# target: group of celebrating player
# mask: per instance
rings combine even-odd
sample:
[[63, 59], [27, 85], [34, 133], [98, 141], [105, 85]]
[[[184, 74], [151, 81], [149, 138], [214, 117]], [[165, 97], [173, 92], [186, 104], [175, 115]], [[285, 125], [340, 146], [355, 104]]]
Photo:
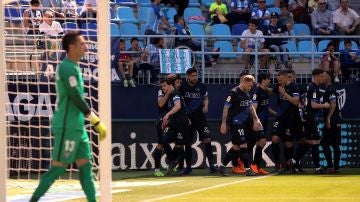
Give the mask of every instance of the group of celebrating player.
[[[203, 142], [211, 173], [218, 172], [223, 175], [227, 175], [225, 167], [231, 160], [233, 166], [232, 172], [238, 174], [243, 173], [249, 176], [269, 174], [262, 166], [262, 152], [267, 140], [266, 136], [268, 119], [270, 115], [275, 116], [271, 131], [272, 149], [276, 172], [304, 172], [300, 165], [300, 160], [310, 148], [316, 173], [339, 173], [340, 149], [341, 135], [340, 131], [341, 115], [338, 105], [338, 94], [331, 83], [331, 74], [320, 69], [312, 70], [313, 81], [305, 89], [295, 83], [295, 74], [293, 70], [279, 71], [277, 77], [277, 84], [270, 88], [270, 75], [266, 73], [258, 73], [258, 84], [255, 84], [255, 78], [251, 75], [246, 73], [240, 74], [240, 84], [230, 91], [225, 101], [220, 128], [220, 133], [224, 135], [230, 130], [232, 146], [219, 165], [215, 165], [211, 143], [211, 137], [206, 118], [209, 100], [206, 86], [198, 80], [198, 72], [194, 67], [186, 71], [186, 82], [182, 83], [180, 75], [169, 75], [166, 79], [161, 81], [161, 88], [158, 92], [158, 104], [159, 114], [157, 125], [158, 144], [154, 152], [155, 166], [154, 176], [164, 176], [160, 169], [162, 150], [167, 155], [169, 164], [167, 173], [177, 172], [184, 175], [191, 173], [192, 151], [191, 147], [194, 136], [198, 132], [199, 140]], [[326, 168], [320, 167], [319, 149], [321, 143], [327, 163]], [[270, 94], [276, 95], [276, 109], [270, 109]], [[324, 120], [323, 136], [321, 140], [318, 127], [321, 120]], [[282, 164], [280, 156], [280, 151], [284, 151], [285, 160]], [[330, 145], [334, 152], [334, 163], [332, 159]], [[175, 148], [171, 148], [169, 143], [175, 143]], [[280, 141], [282, 141], [284, 149], [280, 149]], [[295, 151], [294, 142], [298, 145]], [[184, 168], [184, 158], [186, 163]]]

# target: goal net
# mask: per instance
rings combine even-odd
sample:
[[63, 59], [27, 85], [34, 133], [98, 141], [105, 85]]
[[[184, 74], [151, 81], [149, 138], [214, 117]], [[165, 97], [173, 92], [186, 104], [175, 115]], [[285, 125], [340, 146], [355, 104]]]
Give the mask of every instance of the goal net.
[[[110, 130], [110, 88], [110, 84], [101, 84], [101, 82], [110, 83], [108, 68], [100, 70], [99, 66], [109, 65], [110, 57], [110, 44], [103, 34], [109, 34], [109, 23], [108, 16], [101, 16], [95, 17], [91, 12], [79, 17], [83, 5], [77, 5], [78, 9], [74, 8], [66, 10], [62, 7], [47, 7], [43, 5], [29, 5], [29, 1], [14, 1], [10, 3], [1, 5], [4, 16], [3, 27], [4, 56], [0, 60], [6, 60], [1, 64], [5, 64], [5, 83], [0, 84], [5, 86], [5, 95], [4, 104], [6, 119], [5, 123], [6, 137], [6, 154], [7, 169], [6, 173], [0, 173], [7, 176], [8, 189], [15, 188], [22, 182], [28, 183], [33, 180], [33, 188], [36, 186], [41, 175], [48, 170], [51, 164], [53, 144], [53, 138], [51, 132], [51, 119], [55, 109], [56, 96], [55, 85], [55, 73], [58, 66], [66, 55], [61, 46], [61, 39], [63, 34], [73, 31], [81, 31], [87, 42], [88, 50], [79, 63], [83, 76], [86, 99], [88, 103], [104, 120]], [[109, 175], [110, 171], [104, 171], [112, 168], [108, 165], [100, 167], [99, 153], [100, 147], [97, 134], [88, 122], [86, 129], [91, 140], [92, 150], [93, 173], [96, 180], [100, 182], [101, 175]], [[78, 179], [76, 167], [74, 163], [68, 167], [66, 175], [62, 176], [62, 179]], [[93, 9], [99, 12], [108, 11], [108, 5], [102, 6], [99, 3], [99, 7]], [[110, 135], [102, 145], [109, 149]], [[108, 154], [110, 159], [110, 152], [104, 150], [103, 154]], [[108, 89], [108, 92], [102, 92], [98, 89]], [[104, 80], [99, 81], [99, 74]], [[102, 41], [103, 45], [99, 45], [98, 41]], [[111, 181], [111, 176], [106, 180]], [[61, 16], [63, 13], [66, 17]], [[99, 60], [100, 56], [103, 60]]]

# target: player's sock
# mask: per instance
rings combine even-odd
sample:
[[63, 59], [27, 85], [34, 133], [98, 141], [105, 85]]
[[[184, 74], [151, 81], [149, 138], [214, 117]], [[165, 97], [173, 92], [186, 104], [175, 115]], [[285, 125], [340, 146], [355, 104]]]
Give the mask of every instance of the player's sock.
[[311, 145], [311, 152], [313, 161], [315, 168], [319, 168], [320, 166], [319, 150], [319, 145]]
[[287, 148], [286, 146], [284, 153], [285, 151], [285, 157], [286, 161], [287, 161], [293, 158], [293, 152], [294, 154], [293, 149], [293, 147]]
[[237, 151], [232, 148], [226, 153], [226, 155], [223, 161], [223, 165], [226, 166], [230, 161], [237, 160], [237, 159], [239, 156], [239, 151]]
[[192, 159], [192, 149], [191, 145], [186, 145], [185, 148], [185, 152], [184, 157], [185, 155], [186, 165], [187, 167], [191, 167]]
[[80, 167], [79, 168], [79, 177], [80, 183], [85, 194], [87, 198], [87, 201], [92, 202], [96, 202], [96, 192], [93, 178], [92, 173], [92, 166], [91, 162], [87, 162], [87, 163]]
[[156, 147], [153, 154], [154, 156], [155, 165], [155, 169], [156, 169], [160, 168], [161, 160], [162, 151]]
[[65, 169], [64, 167], [52, 166], [49, 171], [42, 176], [40, 182], [38, 186], [33, 194], [32, 199], [31, 197], [30, 202], [34, 202], [39, 200], [47, 191], [57, 178], [64, 173], [65, 173]]
[[323, 151], [327, 164], [327, 168], [332, 168], [333, 166], [331, 153], [330, 146], [327, 144], [322, 144]]
[[184, 147], [180, 146], [177, 147], [177, 146], [174, 147], [175, 157], [176, 155], [175, 162], [177, 163], [181, 160], [179, 159], [184, 159]]
[[254, 164], [255, 164], [259, 167], [257, 168], [260, 168], [262, 157], [262, 150], [263, 148], [261, 146], [257, 145], [256, 146], [254, 157], [254, 162], [253, 160]]
[[244, 167], [246, 168], [250, 168], [249, 160], [247, 152], [247, 148], [240, 148], [240, 158], [243, 163], [244, 163]]
[[341, 153], [340, 146], [338, 145], [333, 145], [334, 155], [334, 168], [335, 170], [339, 170], [340, 164], [340, 159]]
[[280, 154], [280, 150], [279, 143], [272, 143], [272, 150], [274, 159], [274, 163], [278, 165], [280, 164], [280, 158], [279, 160]]
[[204, 143], [205, 153], [210, 165], [212, 165], [214, 161], [213, 158], [214, 160], [213, 153], [213, 148], [212, 150], [211, 142], [207, 142], [209, 143]]
[[309, 148], [309, 145], [307, 144], [299, 144], [297, 148], [296, 152], [294, 156], [294, 160], [298, 163], [304, 155], [305, 155]]
[[169, 144], [165, 144], [163, 145], [164, 153], [166, 154], [169, 161], [173, 161], [175, 157], [174, 158], [174, 153], [170, 145]]

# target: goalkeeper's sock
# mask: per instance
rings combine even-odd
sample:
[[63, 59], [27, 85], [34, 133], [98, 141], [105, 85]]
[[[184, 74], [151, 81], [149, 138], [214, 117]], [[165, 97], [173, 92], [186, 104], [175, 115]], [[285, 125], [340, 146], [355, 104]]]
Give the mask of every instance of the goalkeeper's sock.
[[35, 202], [39, 200], [47, 191], [57, 178], [64, 173], [65, 173], [65, 169], [64, 167], [52, 166], [49, 171], [42, 176], [39, 184], [32, 196], [32, 197], [30, 200], [30, 202]]
[[257, 145], [256, 146], [254, 157], [253, 163], [257, 165], [258, 167], [259, 168], [260, 168], [262, 159], [262, 150], [263, 148], [261, 146]]
[[92, 173], [92, 164], [89, 162], [86, 163], [86, 164], [80, 167], [79, 168], [79, 177], [80, 183], [85, 194], [87, 198], [88, 202], [96, 202], [96, 192], [93, 178]]
[[214, 161], [213, 152], [213, 150], [211, 144], [211, 142], [207, 142], [209, 143], [204, 143], [206, 157], [207, 157], [210, 165], [211, 167]]
[[226, 166], [230, 161], [234, 161], [238, 159], [239, 155], [239, 151], [235, 150], [232, 147], [227, 153], [223, 161], [223, 165]]
[[155, 169], [159, 169], [160, 167], [161, 161], [162, 151], [156, 147], [154, 153]]

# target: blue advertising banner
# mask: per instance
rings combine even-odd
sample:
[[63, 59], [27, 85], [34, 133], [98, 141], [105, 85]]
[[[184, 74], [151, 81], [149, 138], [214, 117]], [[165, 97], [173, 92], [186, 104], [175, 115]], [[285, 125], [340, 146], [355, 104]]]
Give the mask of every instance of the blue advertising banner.
[[166, 74], [170, 73], [181, 74], [185, 74], [187, 69], [191, 68], [191, 61], [190, 50], [188, 49], [159, 49], [160, 63], [160, 72]]

